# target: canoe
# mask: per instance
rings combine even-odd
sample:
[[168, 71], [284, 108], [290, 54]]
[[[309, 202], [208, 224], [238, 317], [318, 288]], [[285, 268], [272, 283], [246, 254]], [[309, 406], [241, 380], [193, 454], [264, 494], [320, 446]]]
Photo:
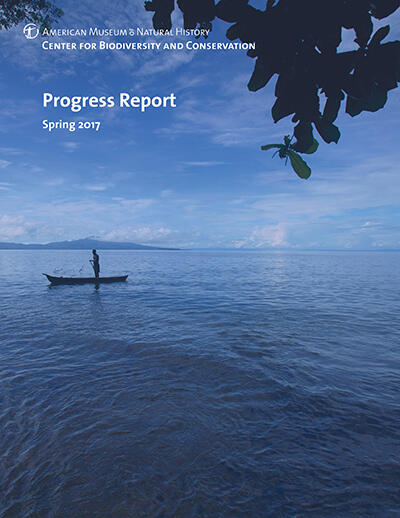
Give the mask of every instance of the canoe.
[[89, 283], [93, 284], [106, 283], [121, 282], [126, 281], [128, 275], [107, 277], [97, 277], [99, 278], [91, 277], [59, 277], [53, 276], [43, 273], [52, 284], [84, 284]]

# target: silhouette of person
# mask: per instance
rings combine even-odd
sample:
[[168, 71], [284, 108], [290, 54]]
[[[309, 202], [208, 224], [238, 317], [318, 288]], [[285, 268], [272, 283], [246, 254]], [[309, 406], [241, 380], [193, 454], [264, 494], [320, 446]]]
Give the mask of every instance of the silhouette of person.
[[99, 256], [94, 248], [92, 251], [93, 257], [90, 261], [92, 265], [96, 279], [97, 277], [98, 279], [100, 270], [99, 260]]

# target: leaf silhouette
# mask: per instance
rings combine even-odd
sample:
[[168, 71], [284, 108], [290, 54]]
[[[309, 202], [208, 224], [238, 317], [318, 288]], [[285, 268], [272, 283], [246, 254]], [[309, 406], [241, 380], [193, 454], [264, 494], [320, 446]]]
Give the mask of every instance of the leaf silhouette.
[[388, 34], [390, 30], [390, 27], [391, 26], [387, 25], [377, 30], [371, 39], [368, 46], [370, 48], [378, 46], [381, 42]]
[[313, 140], [313, 144], [307, 149], [308, 150], [303, 152], [307, 154], [312, 154], [316, 152], [319, 146], [319, 145], [318, 141], [314, 138]]
[[292, 166], [294, 170], [299, 177], [303, 179], [307, 179], [309, 178], [311, 174], [311, 170], [306, 162], [301, 158], [299, 154], [289, 149], [288, 154], [289, 158]]
[[281, 149], [279, 148], [284, 148], [284, 145], [280, 144], [270, 144], [262, 146], [261, 145], [261, 150], [268, 150], [274, 148]]

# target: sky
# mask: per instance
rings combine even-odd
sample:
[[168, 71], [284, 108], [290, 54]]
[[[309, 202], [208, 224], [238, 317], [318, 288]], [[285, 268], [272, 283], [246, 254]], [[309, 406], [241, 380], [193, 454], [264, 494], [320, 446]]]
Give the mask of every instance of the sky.
[[[197, 248], [336, 249], [400, 249], [400, 148], [399, 141], [400, 90], [390, 91], [386, 109], [352, 118], [342, 112], [337, 122], [342, 134], [339, 144], [320, 143], [319, 152], [306, 158], [313, 173], [307, 182], [298, 178], [289, 165], [259, 148], [264, 144], [282, 141], [284, 135], [293, 132], [289, 117], [275, 125], [270, 115], [275, 79], [265, 88], [253, 94], [246, 87], [255, 63], [242, 51], [141, 51], [46, 51], [41, 48], [41, 39], [27, 40], [19, 26], [0, 35], [0, 241], [39, 243], [75, 239], [91, 236], [106, 240], [133, 242], [152, 245]], [[151, 27], [151, 14], [144, 11], [142, 2], [90, 0], [80, 3], [62, 0], [56, 3], [65, 13], [57, 28], [104, 28]], [[84, 109], [79, 113], [42, 106], [42, 92], [52, 92], [56, 95], [116, 95], [123, 91], [140, 96], [168, 95], [173, 91], [177, 97], [177, 107], [158, 110]], [[100, 131], [83, 130], [74, 132], [56, 130], [50, 133], [41, 127], [43, 120], [94, 120], [102, 122]], [[216, 21], [209, 40], [225, 42], [226, 22]], [[400, 38], [400, 15], [396, 13], [383, 23], [391, 23], [390, 40]], [[353, 31], [343, 31], [343, 50], [355, 48]], [[85, 40], [134, 41], [161, 41], [154, 38], [88, 38]], [[82, 41], [86, 38], [63, 37], [51, 41]], [[183, 26], [177, 11], [174, 15], [174, 27]]]

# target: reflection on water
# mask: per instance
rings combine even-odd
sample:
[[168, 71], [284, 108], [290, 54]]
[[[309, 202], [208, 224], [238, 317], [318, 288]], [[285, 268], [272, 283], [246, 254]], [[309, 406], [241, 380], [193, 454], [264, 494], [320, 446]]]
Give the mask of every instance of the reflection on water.
[[49, 287], [40, 272], [63, 266], [65, 275], [90, 275], [90, 264], [83, 273], [78, 271], [88, 256], [86, 251], [4, 251], [0, 253], [0, 396], [0, 517], [181, 517], [282, 516], [365, 517], [396, 516], [400, 505], [398, 491], [400, 481], [399, 450], [399, 291], [398, 254], [368, 253], [167, 252], [101, 252], [103, 275], [130, 274], [126, 284]]

